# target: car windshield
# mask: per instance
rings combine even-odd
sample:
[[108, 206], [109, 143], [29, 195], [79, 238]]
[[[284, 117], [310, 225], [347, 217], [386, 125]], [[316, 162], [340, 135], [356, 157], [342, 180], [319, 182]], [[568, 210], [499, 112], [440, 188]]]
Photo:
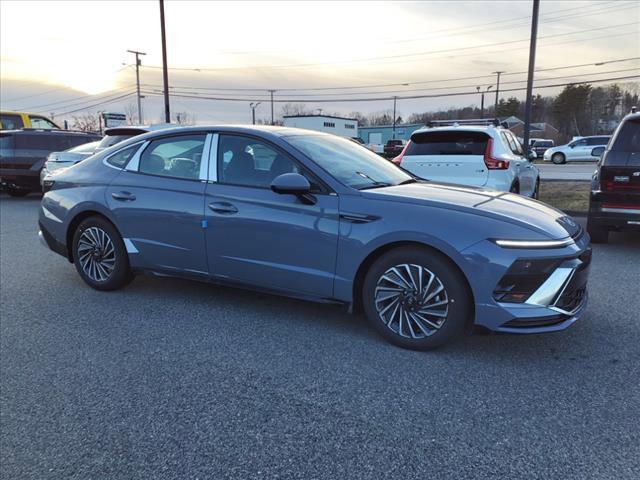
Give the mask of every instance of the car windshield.
[[303, 135], [287, 137], [290, 144], [305, 154], [318, 165], [343, 184], [358, 189], [363, 189], [395, 185], [413, 181], [413, 177], [389, 161], [384, 159], [371, 151], [348, 140], [336, 136]]

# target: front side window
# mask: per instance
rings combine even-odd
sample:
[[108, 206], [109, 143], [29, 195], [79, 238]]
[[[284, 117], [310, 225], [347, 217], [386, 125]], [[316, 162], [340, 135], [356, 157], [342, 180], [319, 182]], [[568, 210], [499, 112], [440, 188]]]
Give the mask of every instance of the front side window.
[[576, 141], [571, 143], [570, 146], [573, 147], [579, 147], [586, 146], [587, 144], [587, 140], [585, 139], [579, 139], [581, 140], [576, 140]]
[[115, 167], [120, 168], [124, 168], [132, 157], [137, 151], [141, 144], [138, 144], [133, 146], [126, 148], [110, 156], [106, 160], [106, 162]]
[[268, 188], [273, 180], [278, 176], [285, 173], [302, 173], [295, 162], [288, 156], [262, 141], [247, 137], [235, 135], [221, 135], [218, 144], [218, 182], [223, 183], [245, 186]]
[[20, 115], [12, 114], [2, 114], [0, 117], [0, 121], [2, 129], [10, 130], [15, 129], [20, 129], [24, 127], [22, 119]]
[[30, 116], [29, 118], [32, 128], [41, 129], [58, 129], [58, 126], [46, 118], [34, 116]]
[[191, 180], [198, 180], [200, 176], [200, 170], [206, 135], [201, 133], [193, 135], [184, 135], [159, 139], [151, 142], [141, 155], [139, 165], [139, 172], [149, 174]]
[[383, 186], [395, 185], [405, 182], [414, 181], [412, 177], [391, 162], [349, 140], [329, 135], [296, 135], [287, 138], [288, 143], [303, 153], [319, 166], [341, 183], [356, 189], [362, 189]]

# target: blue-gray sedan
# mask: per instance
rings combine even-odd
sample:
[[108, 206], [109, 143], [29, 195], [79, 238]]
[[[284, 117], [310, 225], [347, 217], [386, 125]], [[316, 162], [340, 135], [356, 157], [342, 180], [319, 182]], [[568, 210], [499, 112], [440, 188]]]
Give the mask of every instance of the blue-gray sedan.
[[111, 290], [123, 287], [138, 273], [169, 275], [234, 285], [322, 302], [339, 302], [354, 310], [364, 310], [372, 326], [389, 341], [406, 348], [427, 349], [441, 345], [476, 325], [502, 332], [537, 333], [561, 330], [572, 324], [587, 307], [586, 285], [591, 253], [588, 235], [569, 217], [545, 204], [513, 194], [418, 180], [402, 169], [348, 139], [304, 130], [270, 127], [190, 127], [157, 131], [132, 138], [59, 173], [47, 177], [39, 217], [40, 235], [49, 248], [72, 261], [83, 280], [94, 289]]

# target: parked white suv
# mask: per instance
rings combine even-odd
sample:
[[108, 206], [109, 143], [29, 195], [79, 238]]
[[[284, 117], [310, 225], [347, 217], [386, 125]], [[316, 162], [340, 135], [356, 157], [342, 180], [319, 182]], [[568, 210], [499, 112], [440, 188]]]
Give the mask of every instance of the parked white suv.
[[517, 193], [537, 199], [539, 191], [539, 170], [526, 156], [520, 144], [513, 133], [499, 126], [459, 125], [445, 127], [425, 128], [415, 131], [402, 153], [392, 161], [415, 175], [428, 180], [489, 188], [496, 190]]
[[567, 144], [547, 149], [543, 155], [544, 161], [550, 161], [556, 164], [563, 164], [570, 161], [598, 161], [599, 157], [592, 156], [593, 149], [599, 146], [606, 147], [611, 136], [589, 136], [576, 139]]

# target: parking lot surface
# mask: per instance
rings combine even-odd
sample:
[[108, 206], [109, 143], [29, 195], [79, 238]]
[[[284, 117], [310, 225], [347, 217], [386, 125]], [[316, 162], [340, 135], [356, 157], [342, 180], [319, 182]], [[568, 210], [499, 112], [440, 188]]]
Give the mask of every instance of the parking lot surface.
[[558, 165], [548, 162], [536, 164], [540, 171], [540, 178], [543, 180], [581, 180], [590, 181], [596, 168], [596, 162], [570, 163]]
[[563, 333], [535, 336], [473, 335], [431, 353], [411, 352], [391, 346], [369, 329], [361, 316], [351, 316], [338, 308], [182, 280], [139, 277], [123, 291], [106, 293], [91, 290], [81, 280], [70, 263], [38, 244], [36, 221], [39, 197], [16, 199], [1, 196], [0, 297], [2, 307], [0, 327], [0, 474], [2, 479], [125, 479], [400, 478], [487, 478], [640, 479], [640, 235], [613, 234], [609, 245], [595, 245], [587, 316]]

